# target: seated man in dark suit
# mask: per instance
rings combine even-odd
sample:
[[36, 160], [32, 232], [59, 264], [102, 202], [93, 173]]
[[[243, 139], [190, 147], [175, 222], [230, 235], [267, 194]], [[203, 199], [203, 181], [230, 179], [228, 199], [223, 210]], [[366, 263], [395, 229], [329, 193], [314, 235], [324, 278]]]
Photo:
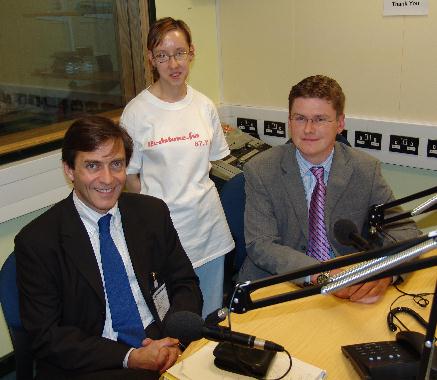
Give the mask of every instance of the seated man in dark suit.
[[[353, 249], [336, 241], [333, 230], [335, 222], [341, 219], [347, 219], [353, 222], [364, 236], [368, 230], [368, 210], [372, 205], [385, 203], [394, 199], [391, 189], [382, 177], [379, 161], [363, 152], [336, 141], [336, 136], [343, 130], [345, 123], [344, 107], [345, 97], [341, 88], [336, 81], [325, 76], [318, 75], [309, 77], [292, 87], [289, 97], [289, 127], [292, 143], [275, 147], [255, 157], [244, 166], [246, 185], [245, 236], [248, 255], [239, 273], [239, 281], [251, 280], [299, 269], [341, 255], [352, 253]], [[371, 303], [376, 301], [385, 291], [393, 279], [385, 278], [380, 280], [352, 286], [337, 292], [337, 296], [355, 301]], [[383, 243], [415, 237], [420, 233], [412, 221], [394, 223], [387, 227], [388, 237]], [[326, 279], [327, 272], [300, 281], [315, 283], [320, 275]]]
[[168, 316], [176, 311], [187, 310], [199, 314], [202, 309], [202, 297], [193, 268], [181, 245], [164, 202], [153, 197], [122, 192], [126, 181], [126, 168], [132, 152], [132, 141], [128, 134], [108, 119], [96, 115], [75, 121], [65, 135], [62, 151], [64, 171], [75, 187], [72, 193], [22, 229], [15, 239], [15, 249], [17, 261], [17, 277], [20, 299], [20, 312], [23, 324], [32, 341], [32, 349], [37, 362], [37, 379], [155, 379], [175, 362], [180, 352], [178, 340], [163, 336], [163, 327]]

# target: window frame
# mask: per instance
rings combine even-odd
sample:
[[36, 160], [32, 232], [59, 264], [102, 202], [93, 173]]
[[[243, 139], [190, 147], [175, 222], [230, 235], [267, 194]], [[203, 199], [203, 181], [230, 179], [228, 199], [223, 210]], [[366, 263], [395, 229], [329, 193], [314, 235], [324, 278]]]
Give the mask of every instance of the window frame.
[[[119, 48], [120, 76], [120, 82], [122, 101], [124, 105], [128, 102], [151, 83], [152, 76], [147, 57], [147, 35], [150, 23], [155, 17], [155, 7], [154, 0], [114, 0], [114, 19], [116, 26], [116, 42]], [[0, 136], [0, 157], [11, 154], [45, 144], [49, 144], [62, 139], [67, 129], [74, 119], [38, 127], [38, 131], [32, 129]], [[153, 10], [149, 15], [149, 8]]]
[[[71, 191], [71, 185], [64, 175], [61, 159], [61, 153], [60, 148], [5, 164], [0, 165], [0, 223], [49, 206], [62, 199]], [[152, 77], [147, 58], [147, 35], [150, 23], [156, 18], [154, 0], [114, 0], [114, 17], [116, 25], [116, 37], [119, 48], [120, 76], [120, 84], [122, 91], [122, 99], [125, 104], [138, 94], [152, 81]], [[0, 156], [58, 141], [62, 141], [65, 132], [74, 120], [70, 120], [39, 127], [39, 131], [44, 128], [47, 132], [42, 135], [20, 132], [0, 137]], [[98, 114], [111, 118], [118, 123], [122, 110], [122, 108]]]

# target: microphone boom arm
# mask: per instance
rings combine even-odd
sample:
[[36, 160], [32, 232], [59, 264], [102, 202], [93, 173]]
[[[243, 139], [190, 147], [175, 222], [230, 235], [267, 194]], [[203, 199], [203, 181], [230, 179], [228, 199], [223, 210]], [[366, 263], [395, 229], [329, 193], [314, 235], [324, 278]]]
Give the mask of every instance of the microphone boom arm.
[[410, 195], [384, 204], [374, 205], [369, 209], [369, 217], [370, 233], [374, 234], [378, 231], [382, 231], [382, 226], [396, 221], [431, 211], [437, 209], [437, 195], [426, 201], [411, 211], [404, 212], [385, 218], [385, 211], [390, 208], [404, 204], [413, 200], [419, 199], [425, 196], [437, 193], [437, 186], [430, 188]]
[[[410, 239], [388, 246], [363, 252], [359, 252], [336, 258], [298, 270], [276, 275], [253, 281], [248, 281], [236, 284], [235, 289], [235, 296], [232, 304], [230, 310], [236, 313], [244, 313], [251, 310], [313, 295], [321, 293], [322, 285], [316, 285], [296, 290], [292, 292], [276, 295], [255, 300], [251, 299], [251, 293], [258, 289], [277, 284], [294, 280], [315, 274], [359, 263], [366, 263], [370, 260], [384, 257], [394, 255], [417, 245], [430, 239], [437, 239], [431, 234]], [[419, 269], [437, 265], [437, 257], [432, 260], [425, 259], [416, 260], [412, 263], [408, 263], [386, 272], [377, 278], [381, 278], [396, 274], [405, 273]], [[420, 267], [422, 260], [427, 260], [423, 264], [427, 266]], [[414, 266], [411, 270], [406, 267], [406, 264]], [[402, 268], [403, 272], [398, 271]]]

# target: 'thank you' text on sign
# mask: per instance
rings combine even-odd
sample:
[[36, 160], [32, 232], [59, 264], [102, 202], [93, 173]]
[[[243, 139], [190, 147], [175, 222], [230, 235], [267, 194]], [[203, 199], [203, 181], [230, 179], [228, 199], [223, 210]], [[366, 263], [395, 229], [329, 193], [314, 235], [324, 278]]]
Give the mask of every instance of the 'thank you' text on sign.
[[395, 1], [391, 0], [384, 0], [384, 6], [383, 15], [386, 16], [412, 15], [428, 15], [428, 0], [399, 0]]

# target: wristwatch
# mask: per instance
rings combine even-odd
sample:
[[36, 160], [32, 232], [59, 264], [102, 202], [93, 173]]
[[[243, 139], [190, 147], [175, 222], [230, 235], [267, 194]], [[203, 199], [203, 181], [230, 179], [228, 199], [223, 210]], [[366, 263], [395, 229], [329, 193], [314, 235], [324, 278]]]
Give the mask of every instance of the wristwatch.
[[317, 284], [320, 285], [326, 284], [330, 279], [330, 272], [328, 271], [324, 271], [326, 272], [322, 272], [317, 276], [316, 281]]

